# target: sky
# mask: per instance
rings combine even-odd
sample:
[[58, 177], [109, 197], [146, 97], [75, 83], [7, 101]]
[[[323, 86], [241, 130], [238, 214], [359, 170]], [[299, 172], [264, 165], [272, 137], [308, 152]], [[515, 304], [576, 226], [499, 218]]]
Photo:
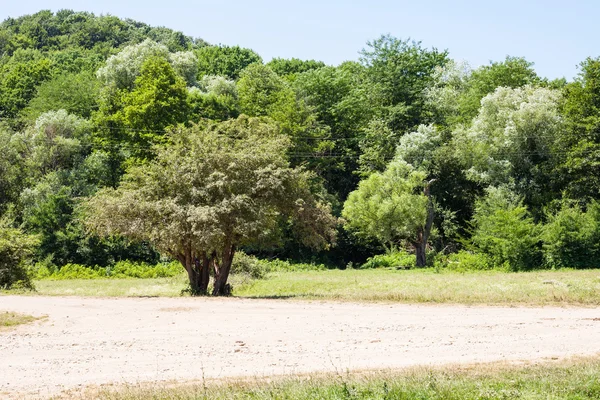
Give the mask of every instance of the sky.
[[201, 38], [213, 44], [237, 45], [254, 49], [266, 62], [274, 57], [312, 59], [335, 65], [347, 60], [357, 60], [366, 43], [384, 34], [421, 41], [424, 47], [449, 50], [451, 58], [467, 61], [473, 68], [503, 59], [508, 55], [524, 57], [533, 62], [539, 75], [551, 79], [564, 77], [570, 80], [578, 74], [578, 64], [588, 57], [600, 57], [600, 25], [597, 21], [600, 14], [600, 0], [495, 0], [419, 0], [407, 1], [307, 0], [290, 2], [267, 0], [237, 0], [219, 1], [165, 0], [161, 1], [145, 0], [0, 0], [0, 20], [33, 13], [43, 9], [87, 11], [137, 20], [155, 26], [164, 26], [180, 31], [189, 36]]

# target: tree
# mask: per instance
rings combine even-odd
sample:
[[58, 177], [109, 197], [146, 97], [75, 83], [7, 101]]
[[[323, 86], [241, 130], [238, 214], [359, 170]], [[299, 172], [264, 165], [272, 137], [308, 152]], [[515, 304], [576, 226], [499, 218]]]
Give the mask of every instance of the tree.
[[342, 215], [347, 221], [347, 228], [363, 236], [374, 238], [384, 245], [387, 249], [391, 249], [407, 241], [415, 247], [416, 259], [416, 266], [421, 267], [426, 266], [426, 257], [425, 252], [433, 221], [433, 207], [429, 195], [429, 186], [431, 182], [425, 182], [426, 173], [415, 169], [409, 164], [401, 160], [395, 160], [389, 164], [383, 173], [375, 172], [359, 183], [358, 189], [352, 192], [344, 204]]
[[149, 57], [143, 64], [139, 75], [135, 80], [132, 91], [118, 90], [112, 93], [108, 87], [100, 103], [100, 110], [95, 116], [95, 120], [100, 132], [97, 137], [104, 145], [109, 147], [115, 160], [119, 158], [117, 153], [124, 142], [128, 142], [132, 154], [139, 158], [146, 158], [151, 157], [151, 144], [163, 142], [165, 134], [165, 128], [186, 122], [189, 114], [188, 93], [183, 79], [175, 73], [174, 69], [164, 57]]
[[562, 150], [556, 150], [557, 140], [562, 130], [562, 121], [559, 111], [560, 92], [550, 89], [527, 86], [514, 89], [501, 87], [481, 101], [481, 110], [469, 128], [459, 127], [453, 133], [453, 146], [471, 179], [482, 184], [496, 186], [511, 185], [517, 193], [525, 198], [525, 204], [538, 209], [548, 201], [555, 191], [552, 172], [558, 160], [555, 155]]
[[556, 172], [562, 180], [569, 197], [576, 199], [583, 198], [589, 198], [600, 199], [600, 62], [600, 58], [589, 58], [580, 65], [581, 70], [577, 79], [564, 88], [564, 101], [561, 107], [564, 116], [566, 128], [560, 136], [559, 145], [560, 151], [566, 154]]
[[100, 88], [96, 77], [92, 74], [88, 72], [78, 73], [70, 73], [61, 74], [54, 77], [50, 80], [42, 83], [38, 88], [37, 93], [22, 113], [29, 119], [34, 120], [40, 115], [49, 111], [54, 111], [62, 109], [68, 112], [88, 119], [97, 107]]
[[290, 59], [274, 58], [266, 64], [270, 68], [278, 75], [290, 81], [295, 80], [298, 75], [305, 72], [325, 67], [324, 63], [320, 61], [310, 60], [302, 60], [295, 58]]
[[[366, 74], [368, 82], [368, 87], [371, 93], [372, 107], [376, 108], [376, 119], [383, 122], [392, 134], [391, 140], [376, 145], [377, 149], [372, 149], [370, 140], [361, 141], [362, 152], [382, 152], [374, 157], [384, 159], [384, 166], [393, 157], [395, 146], [395, 141], [405, 133], [416, 128], [420, 124], [430, 123], [432, 118], [431, 111], [426, 107], [427, 103], [425, 94], [427, 88], [433, 84], [436, 70], [448, 62], [447, 51], [439, 51], [434, 48], [430, 50], [422, 47], [420, 43], [408, 40], [401, 40], [388, 35], [384, 35], [377, 39], [367, 43], [367, 48], [361, 51], [361, 62], [367, 69]], [[367, 172], [373, 171], [370, 166], [360, 166]]]
[[458, 122], [469, 123], [477, 114], [480, 107], [480, 101], [487, 95], [494, 92], [498, 87], [517, 88], [527, 85], [535, 85], [541, 82], [533, 68], [533, 63], [529, 62], [525, 58], [507, 56], [505, 60], [501, 62], [491, 62], [490, 65], [483, 66], [473, 71], [468, 76], [466, 80], [466, 87], [460, 94], [456, 100], [459, 112]]
[[241, 71], [251, 64], [258, 63], [262, 63], [261, 57], [251, 49], [242, 48], [238, 46], [228, 46], [221, 45], [217, 46], [208, 46], [202, 47], [195, 52], [198, 59], [199, 78], [206, 75], [215, 75], [224, 76], [236, 80], [240, 75]]
[[279, 222], [294, 220], [294, 231], [301, 237], [304, 244], [317, 248], [325, 247], [333, 241], [336, 219], [330, 215], [329, 206], [310, 192], [310, 174], [303, 170], [290, 168], [285, 156], [290, 141], [279, 133], [275, 125], [264, 120], [242, 116], [235, 120], [198, 126], [172, 132], [171, 145], [158, 148], [156, 159], [152, 162], [130, 169], [117, 189], [104, 189], [86, 202], [85, 208], [87, 216], [85, 222], [92, 230], [104, 235], [120, 234], [130, 238], [149, 241], [160, 251], [178, 260], [187, 271], [192, 293], [205, 293], [208, 287], [210, 266], [214, 272], [214, 284], [213, 295], [223, 295], [229, 292], [227, 281], [235, 251], [242, 246], [251, 244], [257, 246], [273, 241], [278, 235]]
[[27, 273], [25, 264], [32, 255], [38, 240], [35, 236], [24, 234], [21, 230], [11, 227], [6, 219], [0, 219], [0, 289], [7, 289], [17, 285], [26, 288], [32, 289], [33, 286]]
[[5, 63], [0, 63], [0, 101], [0, 118], [15, 118], [19, 113], [35, 95], [37, 86], [44, 81], [51, 77], [52, 67], [50, 60], [41, 56], [40, 52], [30, 51], [19, 51]]

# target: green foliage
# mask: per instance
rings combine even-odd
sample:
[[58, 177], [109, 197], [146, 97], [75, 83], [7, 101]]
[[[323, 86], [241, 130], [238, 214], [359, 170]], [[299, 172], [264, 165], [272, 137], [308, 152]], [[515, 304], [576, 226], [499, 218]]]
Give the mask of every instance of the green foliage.
[[558, 139], [563, 127], [558, 105], [561, 96], [559, 92], [544, 88], [527, 87], [514, 89], [501, 87], [481, 101], [481, 108], [471, 127], [456, 129], [454, 133], [454, 146], [457, 156], [461, 160], [471, 179], [486, 185], [513, 185], [516, 192], [525, 198], [525, 203], [538, 209], [555, 195], [552, 172], [557, 162], [555, 153]]
[[491, 270], [497, 267], [490, 258], [489, 256], [483, 253], [462, 250], [448, 255], [446, 259], [441, 263], [443, 268], [454, 271], [462, 272], [465, 271], [474, 271]]
[[50, 60], [42, 56], [39, 52], [31, 51], [19, 51], [5, 63], [0, 63], [0, 101], [0, 118], [15, 118], [19, 113], [35, 95], [37, 86], [51, 77], [52, 66]]
[[473, 232], [470, 242], [476, 252], [480, 252], [488, 256], [493, 266], [499, 268], [504, 268], [511, 271], [520, 271], [542, 268], [540, 227], [535, 224], [528, 211], [519, 198], [505, 188], [493, 188], [488, 189], [487, 194], [484, 198], [477, 202], [473, 219]]
[[215, 75], [224, 76], [233, 79], [237, 79], [240, 75], [241, 71], [251, 64], [262, 63], [261, 57], [256, 53], [249, 49], [242, 48], [238, 46], [227, 46], [221, 45], [219, 46], [208, 46], [202, 47], [195, 51], [198, 61], [199, 78], [206, 75]]
[[231, 269], [232, 274], [243, 275], [255, 279], [264, 279], [269, 273], [278, 272], [309, 271], [318, 271], [326, 269], [325, 265], [321, 264], [303, 263], [298, 263], [275, 259], [270, 260], [262, 259], [247, 254], [243, 252], [237, 252], [234, 257]]
[[600, 199], [600, 68], [600, 58], [587, 58], [580, 66], [581, 71], [577, 79], [564, 88], [564, 102], [562, 109], [566, 122], [566, 128], [560, 138], [560, 150], [566, 153], [557, 172], [559, 177], [563, 177], [563, 184], [570, 198], [589, 198]]
[[391, 248], [403, 243], [403, 240], [416, 240], [417, 230], [425, 225], [428, 198], [418, 190], [424, 187], [425, 174], [403, 161], [398, 160], [391, 163], [383, 173], [374, 173], [360, 183], [358, 189], [350, 194], [344, 205], [342, 215], [347, 221], [346, 228], [362, 236], [374, 238], [384, 245]]
[[8, 221], [4, 218], [0, 220], [0, 289], [8, 289], [12, 287], [21, 288], [33, 289], [27, 269], [27, 264], [30, 260], [37, 245], [37, 237], [25, 234], [21, 230], [11, 227]]
[[287, 100], [292, 93], [285, 81], [281, 78], [267, 66], [260, 64], [253, 64], [242, 70], [237, 86], [240, 108], [242, 113], [252, 116], [264, 116], [271, 115], [274, 109], [278, 107]]
[[78, 264], [69, 263], [59, 268], [41, 264], [34, 268], [34, 273], [33, 278], [39, 280], [59, 280], [82, 279], [104, 279], [108, 278], [115, 279], [135, 278], [148, 279], [171, 277], [178, 276], [183, 272], [180, 264], [176, 262], [164, 263], [153, 265], [128, 261], [120, 261], [111, 266], [105, 267], [90, 267]]
[[143, 64], [139, 75], [135, 81], [134, 89], [130, 92], [123, 95], [122, 100], [122, 110], [115, 115], [114, 119], [121, 118], [124, 126], [132, 129], [128, 134], [133, 137], [133, 142], [138, 143], [144, 146], [162, 141], [162, 131], [167, 127], [186, 121], [188, 112], [187, 91], [183, 79], [179, 77], [169, 63], [164, 58], [156, 57], [147, 59]]
[[65, 73], [54, 76], [51, 80], [44, 82], [38, 86], [36, 95], [31, 100], [26, 108], [22, 112], [28, 119], [33, 120], [45, 112], [59, 110], [63, 109], [72, 114], [85, 118], [89, 118], [97, 106], [100, 93], [100, 86], [95, 76], [91, 73], [86, 71], [81, 73]]
[[111, 15], [96, 16], [88, 12], [75, 12], [71, 10], [61, 10], [55, 13], [48, 10], [44, 10], [35, 14], [23, 16], [18, 18], [8, 18], [0, 24], [0, 54], [7, 54], [11, 55], [20, 48], [37, 49], [45, 51], [72, 48], [92, 49], [99, 51], [108, 48], [118, 48], [128, 43], [136, 43], [141, 41], [146, 37], [164, 44], [172, 51], [179, 51], [186, 50], [194, 46], [192, 39], [180, 33], [163, 27], [155, 28], [140, 22], [127, 19], [123, 20]]
[[505, 60], [501, 62], [491, 62], [490, 65], [480, 67], [472, 72], [466, 79], [466, 87], [464, 91], [460, 93], [456, 101], [458, 108], [459, 122], [468, 123], [477, 115], [480, 107], [480, 101], [487, 95], [494, 92], [498, 87], [513, 88], [518, 88], [527, 85], [534, 85], [540, 83], [540, 80], [533, 69], [533, 63], [529, 62], [523, 58], [507, 56]]
[[430, 50], [421, 47], [421, 43], [408, 40], [401, 40], [385, 34], [377, 39], [367, 43], [368, 47], [361, 52], [361, 60], [366, 69], [366, 83], [369, 87], [371, 107], [375, 107], [375, 118], [369, 126], [364, 139], [360, 144], [363, 155], [360, 160], [361, 169], [366, 173], [383, 170], [385, 166], [393, 157], [397, 141], [404, 133], [430, 121], [431, 113], [426, 106], [426, 89], [432, 85], [437, 68], [444, 66], [448, 60], [446, 51], [440, 52], [434, 48]]
[[384, 268], [409, 269], [415, 267], [415, 256], [405, 251], [394, 251], [389, 253], [381, 255], [376, 255], [368, 259], [365, 263], [360, 266], [361, 269]]
[[279, 235], [279, 224], [284, 216], [294, 222], [294, 231], [305, 245], [319, 248], [327, 245], [334, 239], [336, 219], [330, 215], [330, 207], [311, 193], [309, 181], [311, 175], [300, 169], [291, 169], [284, 155], [290, 142], [279, 133], [276, 126], [266, 120], [242, 117], [217, 124], [213, 123], [175, 131], [170, 136], [171, 145], [158, 148], [155, 161], [130, 168], [118, 189], [103, 189], [85, 203], [86, 224], [101, 235], [119, 234], [133, 239], [148, 241], [161, 251], [180, 261], [191, 276], [196, 267], [192, 260], [196, 259], [214, 262], [216, 275], [223, 271], [225, 277], [215, 294], [222, 294], [235, 249], [247, 245], [263, 245]]
[[554, 213], [548, 212], [547, 221], [543, 228], [542, 234], [544, 258], [548, 267], [555, 268], [600, 268], [600, 204], [594, 201], [588, 204], [585, 211], [580, 206], [573, 202], [563, 201], [561, 208]]
[[298, 75], [305, 72], [321, 68], [325, 66], [324, 62], [312, 60], [302, 60], [295, 58], [288, 59], [278, 58], [274, 58], [265, 65], [272, 69], [277, 74], [291, 81], [295, 80]]
[[26, 147], [26, 143], [12, 133], [11, 130], [4, 126], [0, 122], [0, 152], [2, 155], [0, 158], [0, 215], [3, 215], [6, 210], [19, 198], [21, 191], [25, 188], [28, 172], [25, 161], [23, 157]]
[[190, 114], [198, 119], [205, 118], [218, 121], [222, 121], [233, 118], [237, 118], [239, 115], [238, 94], [235, 82], [224, 77], [206, 75], [198, 83], [199, 88], [189, 88]]

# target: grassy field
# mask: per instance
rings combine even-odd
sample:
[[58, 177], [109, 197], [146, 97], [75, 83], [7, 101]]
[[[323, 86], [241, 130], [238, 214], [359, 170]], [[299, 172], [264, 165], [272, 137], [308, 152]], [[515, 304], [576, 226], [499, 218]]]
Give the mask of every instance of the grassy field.
[[[436, 303], [541, 305], [554, 304], [600, 305], [600, 270], [588, 270], [540, 271], [523, 273], [481, 272], [460, 273], [450, 272], [437, 273], [433, 270], [419, 270], [401, 271], [381, 270], [338, 270], [272, 273], [266, 279], [256, 280], [235, 276], [231, 279], [235, 296], [255, 298], [287, 298], [350, 301], [382, 301], [412, 303]], [[35, 282], [39, 295], [120, 296], [180, 296], [187, 283], [184, 274], [173, 278], [143, 279], [106, 279], [53, 281], [45, 280]]]
[[417, 368], [397, 372], [347, 373], [328, 375], [310, 375], [263, 380], [257, 379], [188, 385], [153, 384], [96, 391], [89, 395], [77, 395], [81, 399], [92, 398], [111, 400], [168, 399], [330, 399], [443, 399], [447, 400], [492, 399], [580, 399], [600, 399], [600, 359], [595, 357], [524, 366], [513, 366], [499, 363], [470, 366], [449, 366], [434, 368]]
[[0, 330], [10, 328], [18, 325], [25, 324], [32, 322], [39, 319], [39, 318], [33, 316], [16, 313], [12, 312], [4, 311], [0, 311]]

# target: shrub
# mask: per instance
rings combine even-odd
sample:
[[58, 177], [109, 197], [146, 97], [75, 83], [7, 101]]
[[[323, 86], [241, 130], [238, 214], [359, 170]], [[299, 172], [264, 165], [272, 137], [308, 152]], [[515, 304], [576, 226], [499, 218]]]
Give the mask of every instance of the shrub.
[[237, 274], [246, 275], [252, 278], [261, 279], [265, 277], [267, 273], [280, 271], [283, 272], [300, 271], [323, 270], [327, 268], [322, 264], [302, 263], [293, 263], [288, 261], [276, 259], [268, 260], [260, 259], [254, 256], [248, 255], [242, 252], [236, 252], [232, 265], [231, 274]]
[[31, 257], [38, 242], [37, 237], [25, 234], [18, 229], [11, 228], [7, 220], [0, 220], [0, 289], [19, 288], [34, 289], [30, 277], [26, 267], [27, 260]]
[[91, 267], [78, 264], [67, 264], [60, 268], [54, 268], [51, 264], [43, 263], [36, 264], [34, 279], [64, 280], [75, 279], [88, 279], [109, 278], [113, 279], [136, 278], [157, 278], [172, 277], [181, 274], [183, 270], [179, 262], [161, 263], [153, 265], [128, 261], [119, 261], [115, 265], [104, 268], [96, 267]]
[[494, 268], [494, 264], [487, 255], [480, 253], [476, 253], [463, 250], [449, 255], [448, 254], [444, 268], [455, 271], [490, 270]]
[[72, 264], [70, 263], [63, 266], [47, 278], [57, 280], [80, 279], [91, 279], [102, 278], [106, 277], [106, 273], [104, 269], [100, 269], [88, 267], [78, 264]]
[[231, 268], [231, 273], [239, 275], [246, 275], [252, 278], [259, 279], [263, 278], [270, 270], [270, 266], [268, 262], [246, 254], [238, 251], [234, 256]]
[[551, 214], [547, 213], [547, 222], [544, 226], [542, 235], [544, 259], [547, 266], [553, 268], [600, 268], [600, 206], [597, 202], [593, 202], [588, 206], [587, 211], [583, 211], [581, 207], [571, 202], [565, 201], [558, 212]]
[[415, 256], [403, 251], [397, 251], [381, 255], [377, 255], [369, 258], [360, 268], [362, 269], [381, 268], [414, 268], [416, 263]]
[[482, 253], [488, 256], [494, 267], [505, 267], [512, 271], [530, 270], [542, 266], [540, 230], [529, 215], [528, 210], [516, 196], [506, 189], [490, 188], [485, 198], [477, 202], [472, 223], [475, 229], [471, 238], [471, 245], [476, 253]]
[[157, 278], [172, 277], [180, 274], [184, 270], [179, 262], [172, 262], [167, 264], [163, 263], [152, 265], [145, 263], [139, 263], [128, 261], [119, 261], [111, 268], [107, 268], [107, 275], [112, 278]]

